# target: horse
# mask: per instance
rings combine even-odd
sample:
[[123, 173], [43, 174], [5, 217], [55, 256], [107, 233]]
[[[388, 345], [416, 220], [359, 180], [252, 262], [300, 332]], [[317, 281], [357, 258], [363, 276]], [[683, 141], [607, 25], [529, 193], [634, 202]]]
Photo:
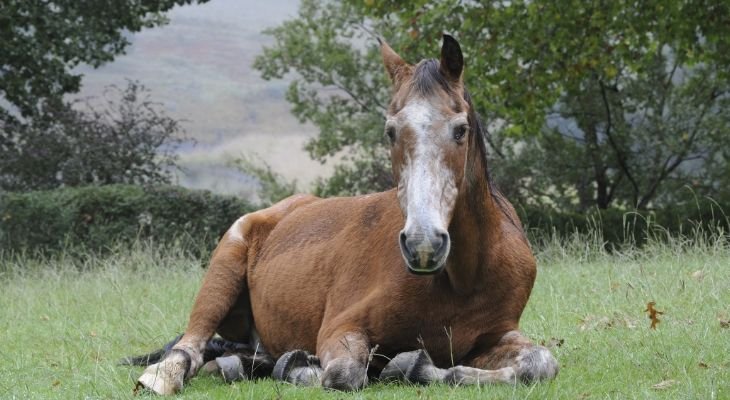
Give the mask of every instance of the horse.
[[[488, 171], [486, 133], [463, 82], [464, 60], [460, 45], [452, 36], [444, 35], [439, 60], [429, 58], [411, 66], [382, 39], [378, 39], [384, 65], [392, 85], [392, 98], [387, 109], [384, 133], [389, 143], [393, 174], [397, 187], [384, 192], [352, 197], [321, 198], [298, 194], [236, 220], [218, 243], [196, 298], [185, 333], [165, 350], [136, 363], [148, 365], [136, 384], [161, 395], [175, 394], [201, 369], [220, 372], [227, 378], [267, 375], [290, 383], [347, 391], [362, 389], [372, 378], [420, 383], [478, 384], [532, 382], [555, 378], [559, 364], [547, 348], [532, 343], [519, 329], [519, 322], [536, 278], [536, 262], [512, 204], [495, 188]], [[245, 344], [222, 358], [206, 350], [217, 339]]]

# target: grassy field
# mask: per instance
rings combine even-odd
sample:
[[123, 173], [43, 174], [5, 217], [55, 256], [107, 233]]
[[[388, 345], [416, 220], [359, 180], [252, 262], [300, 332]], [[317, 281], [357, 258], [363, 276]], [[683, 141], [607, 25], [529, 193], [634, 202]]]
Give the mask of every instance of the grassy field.
[[[595, 249], [590, 240], [577, 239], [570, 243], [548, 245], [539, 252], [540, 268], [535, 290], [522, 319], [522, 329], [535, 340], [551, 346], [562, 368], [555, 382], [533, 385], [470, 387], [387, 385], [373, 385], [358, 393], [346, 394], [299, 388], [267, 380], [229, 385], [213, 377], [193, 378], [179, 398], [277, 398], [290, 399], [327, 398], [335, 399], [468, 398], [509, 399], [513, 398], [620, 399], [627, 398], [730, 399], [730, 328], [726, 327], [730, 312], [730, 247], [726, 241], [719, 240], [690, 245], [677, 241], [611, 255]], [[181, 251], [156, 249], [142, 246], [132, 250], [120, 249], [102, 258], [90, 256], [82, 262], [62, 257], [38, 262], [26, 257], [0, 257], [0, 398], [128, 398], [141, 368], [116, 366], [122, 356], [145, 352], [181, 333], [203, 272], [199, 261], [182, 255]], [[656, 330], [650, 329], [650, 322], [644, 311], [648, 301], [655, 301], [657, 309], [664, 312]]]

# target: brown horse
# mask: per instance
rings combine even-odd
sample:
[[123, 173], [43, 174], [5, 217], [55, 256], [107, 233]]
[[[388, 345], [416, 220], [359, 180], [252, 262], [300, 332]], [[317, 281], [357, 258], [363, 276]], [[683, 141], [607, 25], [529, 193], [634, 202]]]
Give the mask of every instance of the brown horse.
[[[529, 297], [536, 274], [536, 263], [512, 205], [490, 184], [487, 166], [485, 134], [462, 80], [464, 61], [458, 42], [444, 34], [440, 60], [426, 60], [410, 66], [385, 43], [381, 42], [382, 59], [393, 84], [393, 96], [386, 114], [385, 132], [390, 141], [393, 172], [398, 188], [385, 192], [355, 197], [322, 199], [306, 195], [293, 196], [270, 207], [239, 218], [220, 241], [193, 307], [187, 329], [181, 339], [144, 371], [137, 383], [160, 394], [173, 394], [203, 366], [206, 345], [216, 332], [225, 340], [251, 344], [249, 348], [278, 360], [273, 369], [273, 377], [291, 382], [344, 390], [360, 389], [372, 376], [423, 383], [438, 382], [469, 384], [542, 380], [555, 377], [559, 367], [548, 349], [533, 344], [518, 331], [518, 322]], [[221, 358], [210, 369], [222, 368], [224, 376], [243, 368], [240, 361]]]

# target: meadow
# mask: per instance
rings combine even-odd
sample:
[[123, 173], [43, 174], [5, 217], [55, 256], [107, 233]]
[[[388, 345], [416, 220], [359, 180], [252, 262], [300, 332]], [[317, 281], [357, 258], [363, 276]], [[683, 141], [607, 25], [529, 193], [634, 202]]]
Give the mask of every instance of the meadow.
[[[375, 384], [357, 393], [326, 392], [319, 389], [301, 388], [268, 380], [227, 384], [217, 377], [198, 377], [189, 382], [178, 399], [312, 399], [443, 399], [481, 398], [500, 399], [730, 399], [730, 245], [726, 236], [715, 235], [708, 239], [673, 239], [649, 242], [640, 249], [628, 246], [619, 251], [605, 252], [596, 238], [582, 237], [542, 244], [537, 250], [539, 262], [538, 280], [520, 326], [534, 340], [552, 348], [562, 368], [555, 381], [533, 385], [465, 387]], [[43, 258], [0, 253], [0, 399], [97, 398], [133, 398], [133, 384], [143, 368], [117, 366], [117, 361], [124, 356], [148, 352], [181, 332], [203, 274], [200, 260], [187, 255], [182, 249], [139, 244], [132, 248], [120, 246], [103, 255], [68, 256], [64, 254]], [[645, 311], [651, 300], [662, 313], [655, 330], [650, 328], [651, 322]]]

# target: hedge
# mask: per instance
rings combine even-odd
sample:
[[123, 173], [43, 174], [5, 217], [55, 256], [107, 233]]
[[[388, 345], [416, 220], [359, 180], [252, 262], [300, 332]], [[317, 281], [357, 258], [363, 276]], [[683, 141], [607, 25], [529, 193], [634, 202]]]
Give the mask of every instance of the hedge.
[[693, 199], [692, 201], [676, 204], [670, 208], [639, 211], [631, 211], [615, 209], [592, 209], [585, 213], [559, 212], [545, 208], [517, 206], [516, 209], [532, 238], [538, 240], [545, 239], [553, 235], [565, 238], [575, 232], [582, 233], [598, 233], [603, 241], [608, 245], [618, 245], [628, 243], [642, 245], [650, 238], [660, 240], [672, 237], [685, 236], [691, 238], [706, 237], [720, 234], [727, 235], [730, 230], [730, 220], [724, 211], [730, 211], [730, 204], [720, 204], [710, 199]]
[[[21, 193], [0, 193], [0, 251], [23, 251], [41, 253], [72, 249], [102, 251], [114, 245], [148, 239], [160, 244], [176, 244], [199, 256], [213, 249], [218, 239], [238, 217], [256, 208], [252, 205], [236, 197], [219, 195], [207, 191], [191, 190], [174, 186], [145, 187], [126, 185], [113, 185], [61, 189]], [[675, 205], [672, 209], [644, 212], [629, 212], [618, 210], [593, 210], [583, 214], [559, 212], [552, 210], [517, 205], [517, 210], [532, 240], [537, 242], [553, 236], [566, 237], [574, 232], [597, 233], [609, 245], [630, 242], [641, 245], [650, 235], [659, 238], [668, 235], [690, 234], [694, 238], [697, 231], [712, 234], [730, 231], [728, 220], [722, 209], [730, 210], [708, 199], [699, 199]]]
[[102, 251], [121, 242], [130, 243], [140, 239], [162, 244], [179, 244], [197, 254], [211, 250], [219, 238], [238, 217], [255, 209], [252, 205], [236, 197], [217, 195], [208, 191], [192, 190], [174, 186], [156, 186], [146, 187], [127, 185], [110, 185], [16, 193], [0, 193], [0, 248], [6, 251], [51, 252], [72, 247], [95, 251]]

